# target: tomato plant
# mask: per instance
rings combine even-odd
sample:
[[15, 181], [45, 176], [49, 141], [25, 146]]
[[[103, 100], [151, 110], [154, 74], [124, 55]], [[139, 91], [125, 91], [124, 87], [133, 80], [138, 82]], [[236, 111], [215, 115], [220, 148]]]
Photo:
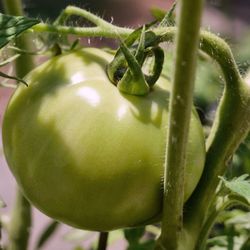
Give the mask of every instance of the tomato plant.
[[[163, 179], [166, 130], [168, 123], [168, 113], [167, 106], [170, 84], [165, 78], [161, 77], [150, 93], [145, 97], [122, 94], [107, 78], [105, 69], [113, 56], [102, 50], [91, 48], [87, 48], [55, 57], [34, 70], [25, 78], [28, 86], [20, 85], [10, 101], [4, 117], [3, 128], [3, 142], [5, 154], [10, 167], [26, 197], [45, 213], [54, 218], [74, 226], [90, 230], [106, 231], [118, 228], [131, 227], [158, 221], [162, 210]], [[197, 184], [203, 170], [205, 151], [203, 131], [197, 115], [193, 110], [188, 147], [187, 162], [185, 177], [185, 201], [190, 196]]]
[[[233, 242], [239, 231], [241, 236], [241, 250], [249, 247], [249, 230], [242, 225], [237, 231], [235, 225], [249, 216], [245, 213], [250, 206], [250, 184], [247, 173], [228, 181], [231, 176], [228, 166], [236, 164], [232, 157], [238, 148], [237, 165], [249, 161], [244, 152], [248, 152], [248, 140], [243, 147], [238, 147], [250, 131], [250, 95], [249, 74], [244, 75], [238, 66], [228, 45], [222, 38], [200, 28], [203, 5], [203, 0], [180, 1], [180, 10], [177, 15], [178, 21], [176, 26], [174, 15], [175, 2], [169, 12], [154, 9], [155, 21], [135, 29], [119, 27], [85, 10], [69, 5], [53, 23], [45, 23], [37, 19], [31, 19], [23, 16], [21, 3], [17, 0], [4, 0], [7, 15], [0, 14], [2, 34], [0, 44], [1, 48], [15, 38], [16, 44], [5, 48], [17, 54], [0, 63], [0, 67], [14, 61], [16, 65], [16, 76], [0, 72], [0, 76], [22, 82], [11, 98], [4, 117], [3, 128], [3, 140], [5, 157], [20, 189], [10, 222], [6, 224], [0, 217], [0, 223], [8, 233], [9, 239], [8, 250], [20, 250], [27, 249], [31, 223], [31, 204], [35, 206], [54, 219], [37, 240], [37, 249], [41, 248], [58, 226], [60, 221], [81, 229], [101, 231], [97, 250], [106, 250], [109, 231], [121, 228], [129, 245], [128, 249], [166, 250], [200, 250], [216, 245], [217, 238], [208, 239], [216, 220], [223, 217], [223, 212], [239, 203], [242, 211], [233, 209], [232, 213], [226, 212], [222, 230], [217, 231], [214, 236], [226, 234], [228, 240], [219, 242], [233, 250]], [[205, 82], [204, 76], [195, 78], [196, 65], [200, 58], [207, 69], [207, 78], [211, 78], [212, 67], [206, 67], [213, 59], [220, 68], [217, 80], [226, 84], [215, 113], [213, 106], [209, 107], [214, 120], [206, 124], [206, 144], [201, 124], [193, 105], [194, 82]], [[114, 38], [121, 40], [116, 52], [109, 49], [81, 48], [78, 36], [73, 43], [71, 35]], [[31, 33], [38, 34], [44, 47], [38, 51], [31, 51], [28, 46], [34, 43], [29, 39]], [[169, 70], [166, 61], [167, 53], [161, 42], [173, 42], [173, 55], [169, 61], [173, 69]], [[74, 15], [85, 19], [91, 23], [90, 27], [75, 27], [69, 18]], [[31, 54], [39, 58], [43, 53], [52, 56], [49, 60], [35, 69]], [[206, 97], [203, 108], [208, 105], [211, 99]], [[14, 86], [5, 81], [2, 86]], [[20, 35], [24, 30], [29, 30], [25, 35]], [[4, 202], [0, 200], [0, 207], [4, 206]], [[202, 75], [198, 66], [198, 76]]]

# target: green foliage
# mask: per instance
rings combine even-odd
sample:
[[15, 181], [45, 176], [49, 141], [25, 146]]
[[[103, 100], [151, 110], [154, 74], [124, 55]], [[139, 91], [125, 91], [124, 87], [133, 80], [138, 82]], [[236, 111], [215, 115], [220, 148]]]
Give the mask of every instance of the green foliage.
[[[208, 249], [213, 250], [226, 250], [230, 249], [249, 250], [249, 246], [250, 224], [250, 212], [248, 212], [233, 208], [235, 209], [225, 211], [220, 215], [218, 219], [218, 223], [215, 227], [212, 233], [211, 238], [207, 240], [207, 245]], [[216, 231], [216, 237], [214, 234]]]
[[220, 177], [220, 178], [225, 186], [229, 189], [231, 194], [235, 195], [237, 195], [233, 197], [236, 198], [243, 199], [242, 202], [250, 207], [250, 182], [248, 178], [250, 176], [247, 174], [245, 174], [241, 176], [233, 179], [234, 180], [229, 181], [222, 177]]
[[11, 41], [13, 39], [26, 30], [39, 23], [40, 21], [36, 19], [29, 18], [22, 16], [13, 16], [7, 15], [0, 13], [0, 48], [1, 48]]
[[146, 235], [146, 231], [145, 227], [138, 227], [140, 228], [136, 228], [126, 229], [124, 231], [124, 235], [129, 245], [127, 249], [128, 250], [151, 250], [154, 248], [155, 244], [155, 240], [150, 237], [145, 237]]

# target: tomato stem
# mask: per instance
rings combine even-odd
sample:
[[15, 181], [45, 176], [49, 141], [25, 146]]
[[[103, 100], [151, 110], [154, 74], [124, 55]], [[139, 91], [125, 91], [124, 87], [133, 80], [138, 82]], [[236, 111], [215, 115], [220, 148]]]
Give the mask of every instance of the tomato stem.
[[186, 162], [186, 156], [188, 137], [189, 126], [193, 101], [193, 94], [199, 38], [200, 24], [203, 6], [203, 0], [197, 0], [193, 1], [181, 0], [180, 7], [179, 24], [176, 37], [175, 60], [175, 67], [173, 77], [172, 91], [170, 97], [170, 104], [169, 125], [167, 135], [167, 141], [165, 167], [164, 182], [164, 198], [162, 224], [162, 231], [158, 243], [157, 249], [161, 249], [174, 250], [178, 249], [180, 235], [182, 231], [183, 223], [184, 183], [184, 173]]
[[98, 246], [97, 250], [106, 250], [108, 242], [108, 237], [109, 233], [107, 232], [100, 232], [99, 237]]
[[[29, 240], [31, 223], [31, 208], [30, 204], [22, 194], [18, 188], [17, 192], [15, 205], [12, 212], [10, 224], [9, 237], [9, 244], [7, 249], [14, 250], [20, 250], [27, 249]], [[27, 54], [22, 54], [16, 59], [15, 63], [15, 67], [16, 73], [18, 77], [22, 77], [28, 73], [34, 66], [33, 60], [31, 56]], [[20, 16], [24, 15], [21, 0], [4, 0], [3, 2], [5, 13], [12, 15]], [[26, 35], [22, 35], [16, 39], [16, 43], [17, 47], [22, 48], [29, 51], [29, 40]]]
[[19, 190], [17, 190], [16, 199], [14, 207], [11, 215], [11, 219], [9, 227], [9, 243], [7, 247], [7, 250], [19, 250], [28, 249], [28, 243], [30, 234], [31, 220], [31, 207], [28, 201], [27, 201]]

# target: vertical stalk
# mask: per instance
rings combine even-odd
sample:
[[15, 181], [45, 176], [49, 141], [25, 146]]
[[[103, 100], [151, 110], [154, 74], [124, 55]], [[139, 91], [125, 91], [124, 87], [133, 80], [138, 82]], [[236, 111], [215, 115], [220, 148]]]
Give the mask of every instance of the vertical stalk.
[[167, 140], [164, 183], [164, 202], [163, 207], [162, 230], [156, 249], [161, 249], [174, 250], [178, 249], [179, 240], [183, 226], [183, 217], [184, 179], [184, 171], [186, 159], [186, 153], [189, 127], [193, 98], [194, 81], [195, 77], [197, 53], [198, 49], [199, 35], [201, 17], [203, 5], [203, 0], [180, 0], [180, 13], [178, 19], [179, 26], [177, 33], [175, 55], [175, 66], [172, 89], [170, 100], [170, 121], [167, 136]]
[[[31, 207], [29, 203], [22, 194], [18, 188], [16, 196], [16, 201], [13, 210], [10, 223], [9, 238], [9, 243], [8, 250], [22, 250], [27, 249], [29, 239], [31, 223]], [[22, 77], [30, 71], [34, 66], [33, 59], [30, 55], [24, 54], [17, 59], [15, 64], [16, 74], [18, 77]], [[3, 4], [4, 8], [6, 14], [20, 16], [24, 15], [22, 7], [22, 3], [21, 0], [3, 0]], [[16, 39], [16, 46], [26, 50], [30, 49], [29, 48], [29, 40], [27, 36], [22, 35]]]
[[107, 245], [108, 241], [108, 234], [110, 233], [106, 232], [100, 232], [99, 235], [98, 247], [97, 250], [106, 250]]
[[31, 221], [31, 210], [29, 202], [25, 199], [19, 190], [17, 190], [16, 200], [13, 211], [12, 212], [9, 231], [9, 243], [7, 249], [8, 250], [23, 250], [28, 249], [28, 242], [30, 233]]

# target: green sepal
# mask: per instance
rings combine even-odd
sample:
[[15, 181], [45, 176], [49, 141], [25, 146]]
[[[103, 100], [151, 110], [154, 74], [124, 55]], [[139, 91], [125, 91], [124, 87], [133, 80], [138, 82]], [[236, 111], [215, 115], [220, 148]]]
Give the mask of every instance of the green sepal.
[[[147, 94], [158, 79], [162, 71], [163, 64], [164, 58], [164, 54], [162, 50], [158, 45], [160, 40], [159, 36], [156, 36], [155, 33], [147, 29], [155, 23], [150, 23], [152, 24], [141, 27], [133, 32], [128, 38], [123, 41], [121, 39], [121, 44], [115, 55], [113, 61], [108, 65], [107, 69], [107, 73], [109, 78], [118, 88], [122, 92], [134, 95], [143, 95]], [[147, 57], [152, 55], [155, 57], [153, 69], [152, 74], [148, 75], [144, 75], [142, 71], [143, 64]], [[136, 42], [139, 37], [139, 41], [137, 44]]]
[[137, 95], [144, 95], [148, 93], [149, 91], [149, 87], [145, 80], [141, 67], [136, 59], [136, 58], [130, 51], [124, 42], [121, 41], [121, 43], [120, 47], [122, 51], [123, 52], [128, 64], [128, 68], [125, 73], [121, 80], [119, 81], [117, 86], [120, 91], [128, 94]]

